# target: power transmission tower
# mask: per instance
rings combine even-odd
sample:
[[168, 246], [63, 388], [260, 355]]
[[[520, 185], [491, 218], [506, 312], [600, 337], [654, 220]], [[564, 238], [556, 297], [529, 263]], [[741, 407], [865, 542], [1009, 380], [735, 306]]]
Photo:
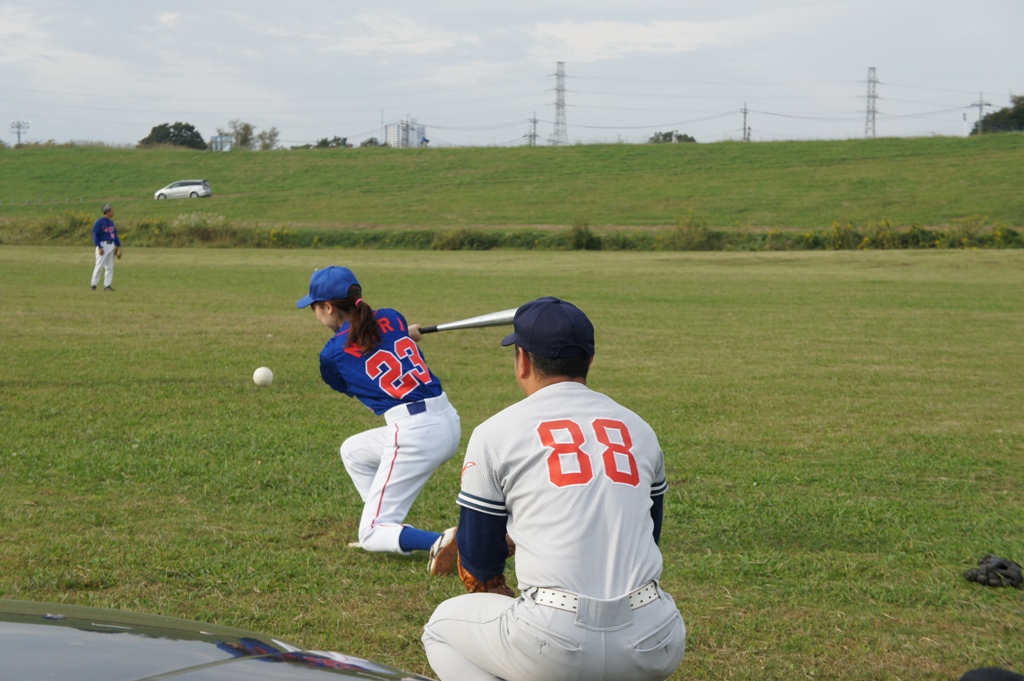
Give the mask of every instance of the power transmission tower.
[[568, 145], [568, 140], [565, 111], [565, 75], [564, 62], [557, 62], [556, 79], [556, 117], [554, 130], [551, 142], [554, 146]]
[[11, 126], [11, 132], [17, 135], [17, 143], [20, 147], [22, 133], [26, 131], [30, 128], [30, 121], [12, 121]]
[[868, 72], [868, 80], [866, 122], [865, 133], [865, 138], [874, 138], [876, 135], [876, 128], [875, 124], [877, 109], [877, 94], [876, 87], [878, 82], [876, 76], [876, 67], [869, 67]]
[[529, 121], [531, 124], [530, 132], [528, 134], [528, 146], [536, 146], [537, 140], [537, 125], [538, 121], [536, 117], [536, 113], [534, 111], [534, 115]]
[[742, 138], [744, 142], [750, 141], [750, 129], [747, 124], [747, 118], [748, 110], [745, 102], [742, 110], [743, 116], [743, 136]]
[[979, 112], [978, 116], [977, 131], [980, 136], [983, 132], [983, 110], [985, 106], [993, 106], [989, 103], [984, 101], [983, 97], [983, 93], [979, 93], [979, 99], [977, 103], [969, 105], [978, 108]]

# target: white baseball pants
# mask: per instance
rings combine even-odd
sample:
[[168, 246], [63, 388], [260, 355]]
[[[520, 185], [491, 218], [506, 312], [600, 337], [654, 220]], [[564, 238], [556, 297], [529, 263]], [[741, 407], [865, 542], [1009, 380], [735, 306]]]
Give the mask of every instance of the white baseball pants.
[[112, 285], [115, 257], [115, 249], [116, 247], [114, 242], [101, 242], [103, 252], [101, 256], [99, 246], [95, 250], [95, 265], [91, 280], [91, 286], [96, 287], [100, 280], [101, 271], [104, 271], [104, 286], [107, 287]]
[[423, 401], [427, 411], [410, 415], [403, 404], [384, 413], [388, 425], [351, 436], [340, 447], [340, 456], [364, 504], [359, 526], [359, 541], [363, 549], [373, 552], [407, 553], [401, 550], [399, 540], [405, 518], [419, 494], [437, 467], [454, 456], [459, 447], [461, 431], [460, 417], [445, 394]]
[[422, 639], [430, 665], [441, 681], [654, 681], [668, 679], [682, 659], [685, 649], [685, 624], [672, 598], [658, 588], [660, 598], [641, 607], [630, 610], [628, 596], [610, 600], [597, 600], [580, 596], [580, 610], [574, 613], [534, 603], [532, 588], [516, 599], [489, 593], [471, 593], [446, 600], [437, 607], [424, 629]]

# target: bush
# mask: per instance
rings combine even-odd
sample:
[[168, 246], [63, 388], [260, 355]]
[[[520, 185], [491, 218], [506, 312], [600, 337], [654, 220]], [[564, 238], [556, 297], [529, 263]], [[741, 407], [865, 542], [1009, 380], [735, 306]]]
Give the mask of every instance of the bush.
[[721, 233], [710, 230], [704, 220], [696, 220], [692, 212], [687, 218], [678, 220], [666, 242], [667, 250], [682, 251], [706, 251], [721, 250], [723, 238]]
[[[196, 212], [183, 214], [174, 219], [150, 218], [118, 223], [119, 233], [132, 246], [173, 247], [204, 246], [222, 247], [483, 250], [500, 248], [530, 250], [689, 251], [758, 251], [949, 248], [1024, 248], [1024, 239], [1018, 230], [975, 217], [960, 219], [947, 229], [930, 229], [915, 225], [900, 229], [885, 218], [860, 229], [848, 223], [834, 223], [827, 229], [798, 232], [774, 228], [766, 233], [738, 230], [714, 230], [691, 214], [668, 230], [620, 231], [597, 234], [583, 221], [565, 230], [513, 230], [505, 232], [466, 228], [445, 230], [311, 229], [238, 225], [218, 214]], [[92, 216], [79, 212], [48, 215], [38, 223], [0, 222], [0, 244], [91, 244]]]
[[433, 239], [430, 247], [434, 250], [487, 250], [497, 247], [500, 239], [493, 233], [465, 228], [461, 228], [441, 232]]
[[857, 248], [863, 238], [847, 223], [842, 223], [834, 222], [830, 230], [828, 237], [828, 245], [831, 250], [845, 250]]
[[593, 233], [588, 224], [584, 222], [575, 224], [569, 232], [567, 241], [570, 249], [575, 250], [602, 250], [602, 241], [600, 237]]
[[64, 243], [77, 241], [84, 235], [88, 235], [89, 241], [92, 241], [92, 228], [94, 220], [90, 215], [80, 212], [72, 212], [61, 215], [56, 214], [47, 216], [43, 219], [38, 228], [43, 238], [49, 241]]

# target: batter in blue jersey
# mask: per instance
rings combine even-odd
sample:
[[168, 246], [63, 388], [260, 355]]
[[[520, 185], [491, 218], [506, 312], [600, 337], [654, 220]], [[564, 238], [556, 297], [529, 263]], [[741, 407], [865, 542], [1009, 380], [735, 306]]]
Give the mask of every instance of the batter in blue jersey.
[[416, 342], [420, 337], [418, 324], [410, 326], [398, 311], [390, 309], [373, 310], [362, 296], [361, 286], [349, 268], [332, 266], [315, 272], [311, 277], [309, 294], [296, 303], [299, 308], [311, 307], [318, 320], [335, 333], [319, 354], [322, 380], [337, 391], [359, 400], [376, 414], [384, 417], [386, 425], [348, 437], [339, 449], [342, 460], [364, 504], [357, 545], [368, 551], [407, 554], [416, 550], [429, 550], [442, 535], [403, 524], [406, 515], [435, 469], [456, 454], [461, 434], [459, 416], [443, 391], [440, 380], [431, 372]]
[[416, 402], [440, 396], [442, 392], [440, 380], [430, 372], [416, 344], [409, 335], [407, 322], [398, 311], [391, 309], [377, 309], [372, 314], [382, 337], [375, 351], [366, 355], [348, 342], [352, 325], [347, 321], [343, 322], [336, 334], [326, 345], [320, 356], [321, 374], [325, 382], [337, 391], [358, 399], [377, 415], [383, 415], [390, 409], [403, 403]]

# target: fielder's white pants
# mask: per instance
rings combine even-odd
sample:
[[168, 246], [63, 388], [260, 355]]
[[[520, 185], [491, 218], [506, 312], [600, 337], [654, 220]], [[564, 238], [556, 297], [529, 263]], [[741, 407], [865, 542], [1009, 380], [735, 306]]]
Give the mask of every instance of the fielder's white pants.
[[471, 593], [446, 600], [439, 605], [424, 628], [422, 639], [430, 666], [442, 681], [660, 681], [668, 678], [680, 663], [685, 650], [685, 624], [671, 597], [659, 589], [661, 598], [634, 610], [630, 610], [628, 596], [610, 600], [597, 600], [580, 596], [580, 611], [575, 613], [537, 604], [532, 599], [533, 588], [516, 599], [489, 593]]
[[91, 281], [91, 286], [95, 287], [99, 283], [101, 271], [104, 271], [104, 286], [107, 287], [112, 285], [115, 257], [115, 246], [114, 242], [101, 242], [103, 252], [101, 256], [99, 246], [95, 250], [95, 265]]
[[374, 552], [406, 553], [401, 550], [399, 540], [405, 518], [414, 502], [436, 468], [454, 456], [459, 447], [461, 431], [460, 418], [445, 395], [424, 400], [427, 411], [409, 416], [403, 405], [384, 413], [388, 425], [351, 436], [340, 447], [340, 456], [364, 504], [358, 531], [359, 541], [363, 549]]

